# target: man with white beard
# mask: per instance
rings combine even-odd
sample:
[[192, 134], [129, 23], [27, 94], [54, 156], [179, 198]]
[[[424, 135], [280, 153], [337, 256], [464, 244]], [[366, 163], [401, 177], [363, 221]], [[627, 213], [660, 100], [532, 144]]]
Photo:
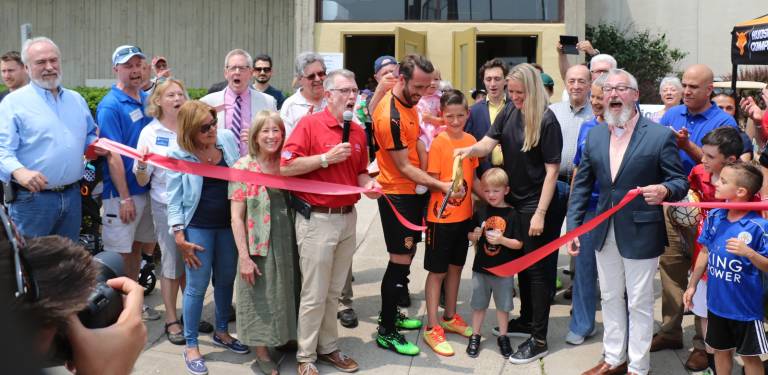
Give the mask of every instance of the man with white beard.
[[[582, 225], [594, 184], [598, 184], [600, 192], [596, 212], [599, 215], [618, 203], [630, 190], [639, 186], [644, 199], [634, 199], [624, 208], [594, 229], [597, 268], [600, 285], [604, 326], [604, 359], [583, 374], [647, 374], [650, 369], [650, 348], [653, 331], [654, 275], [667, 238], [661, 202], [680, 200], [688, 191], [688, 182], [683, 172], [674, 132], [639, 115], [635, 107], [639, 96], [636, 79], [623, 69], [611, 69], [603, 86], [606, 127], [594, 127], [588, 134], [570, 198], [567, 219], [568, 231]], [[579, 254], [579, 240], [575, 239], [569, 243], [568, 250], [573, 257]]]
[[97, 130], [89, 108], [80, 93], [61, 87], [60, 50], [53, 41], [43, 36], [25, 41], [21, 54], [25, 69], [31, 78], [31, 83], [8, 94], [0, 105], [0, 180], [11, 185], [11, 191], [5, 190], [6, 202], [10, 201], [9, 213], [22, 235], [33, 237], [52, 235], [59, 235], [78, 241], [81, 220], [81, 203], [79, 183], [84, 171], [83, 156], [87, 146], [97, 139]]

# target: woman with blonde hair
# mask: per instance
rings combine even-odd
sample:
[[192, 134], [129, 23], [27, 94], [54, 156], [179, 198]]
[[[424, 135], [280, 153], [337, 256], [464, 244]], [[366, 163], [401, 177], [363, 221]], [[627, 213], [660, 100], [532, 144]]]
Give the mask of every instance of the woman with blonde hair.
[[[497, 144], [501, 144], [504, 162], [503, 167], [512, 182], [506, 200], [519, 214], [521, 227], [519, 231], [523, 245], [522, 253], [526, 254], [559, 237], [562, 216], [552, 212], [562, 210], [550, 210], [555, 193], [563, 141], [559, 123], [552, 111], [548, 109], [548, 96], [538, 71], [531, 64], [518, 64], [506, 76], [509, 100], [514, 104], [498, 115], [485, 137], [473, 146], [455, 150], [455, 155], [481, 157], [487, 156]], [[519, 274], [521, 306], [521, 316], [517, 319], [510, 320], [507, 327], [499, 327], [493, 331], [510, 336], [529, 337], [509, 359], [511, 363], [522, 364], [531, 362], [548, 354], [548, 349], [546, 341], [551, 297], [554, 290], [557, 264], [557, 251]]]
[[[198, 325], [202, 312], [204, 296], [212, 276], [214, 281], [215, 322], [213, 343], [239, 354], [246, 354], [250, 350], [228, 333], [228, 319], [230, 315], [237, 261], [234, 238], [230, 226], [230, 212], [227, 194], [228, 181], [198, 175], [173, 171], [168, 171], [168, 225], [173, 232], [177, 248], [184, 260], [187, 285], [184, 291], [183, 308], [186, 345], [183, 355], [188, 372], [197, 375], [208, 374], [208, 369], [198, 347]], [[178, 148], [167, 153], [172, 158], [214, 166], [231, 167], [239, 157], [239, 148], [232, 132], [226, 131], [218, 133], [215, 110], [201, 101], [188, 101], [180, 107], [178, 115]]]
[[[239, 339], [247, 345], [255, 347], [256, 364], [262, 372], [268, 375], [279, 374], [277, 365], [270, 357], [268, 348], [280, 346], [296, 339], [297, 321], [295, 286], [299, 284], [294, 278], [297, 272], [294, 256], [296, 245], [293, 216], [289, 206], [288, 192], [251, 183], [229, 182], [229, 198], [231, 202], [231, 222], [239, 257], [238, 265], [240, 277], [236, 278], [235, 284], [237, 299], [237, 330]], [[256, 114], [248, 134], [249, 153], [235, 163], [233, 168], [274, 175], [280, 175], [280, 154], [285, 138], [285, 129], [279, 113], [265, 110]]]

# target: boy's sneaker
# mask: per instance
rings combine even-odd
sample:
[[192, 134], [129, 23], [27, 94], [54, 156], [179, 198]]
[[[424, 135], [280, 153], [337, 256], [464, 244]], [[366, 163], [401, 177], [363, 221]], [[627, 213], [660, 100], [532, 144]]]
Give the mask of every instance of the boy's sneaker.
[[444, 317], [440, 320], [439, 325], [446, 331], [447, 331], [459, 334], [465, 337], [470, 337], [473, 332], [472, 327], [468, 326], [461, 316], [457, 313], [455, 313], [452, 319], [446, 321]]
[[500, 336], [497, 338], [497, 342], [501, 354], [505, 359], [509, 358], [512, 354], [512, 349], [509, 338], [506, 336]]
[[433, 349], [437, 354], [445, 356], [454, 356], [454, 351], [451, 345], [446, 340], [445, 333], [442, 327], [438, 326], [434, 326], [431, 330], [425, 330], [423, 334], [423, 338], [425, 343]]
[[[531, 324], [522, 322], [519, 317], [518, 319], [511, 319], [508, 324], [507, 335], [509, 337], [529, 337], [532, 331], [531, 328]], [[499, 336], [499, 331], [498, 327], [493, 327], [492, 331], [495, 336]]]
[[532, 336], [517, 348], [519, 349], [512, 355], [509, 358], [510, 363], [517, 364], [526, 364], [548, 355], [548, 348], [546, 343], [538, 343]]
[[388, 333], [383, 333], [383, 329], [379, 328], [376, 340], [378, 346], [385, 349], [391, 350], [399, 354], [404, 355], [417, 356], [421, 350], [416, 345], [407, 341], [404, 336], [395, 330], [395, 331]]
[[[478, 357], [479, 353], [481, 338], [480, 334], [474, 334], [469, 337], [469, 342], [466, 351], [469, 357], [475, 358]], [[507, 341], [508, 343], [508, 338]]]
[[[419, 329], [423, 326], [421, 320], [416, 319], [407, 317], [407, 316], [398, 310], [395, 319], [395, 324], [396, 328], [408, 330], [414, 330]], [[379, 315], [378, 324], [381, 325], [381, 315]]]

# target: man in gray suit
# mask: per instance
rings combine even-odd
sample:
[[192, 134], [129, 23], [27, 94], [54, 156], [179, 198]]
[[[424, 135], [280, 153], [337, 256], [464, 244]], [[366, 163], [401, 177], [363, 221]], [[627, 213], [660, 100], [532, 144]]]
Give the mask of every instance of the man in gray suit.
[[[580, 167], [575, 178], [567, 216], [567, 223], [569, 231], [582, 224], [593, 187], [597, 183], [600, 191], [597, 213], [602, 213], [618, 203], [630, 190], [640, 186], [643, 197], [635, 199], [611, 218], [594, 229], [597, 252], [596, 258], [601, 291], [604, 331], [604, 360], [583, 374], [647, 374], [650, 368], [650, 348], [653, 332], [653, 282], [659, 259], [667, 240], [661, 202], [680, 200], [688, 191], [688, 182], [683, 172], [674, 134], [671, 130], [639, 116], [635, 106], [639, 97], [636, 78], [624, 70], [614, 69], [609, 72], [603, 87], [606, 127], [596, 127], [589, 132], [582, 156]], [[568, 245], [570, 255], [578, 255], [579, 242], [577, 238]], [[629, 325], [627, 321], [627, 306], [629, 310]], [[625, 355], [628, 351], [629, 365]]]

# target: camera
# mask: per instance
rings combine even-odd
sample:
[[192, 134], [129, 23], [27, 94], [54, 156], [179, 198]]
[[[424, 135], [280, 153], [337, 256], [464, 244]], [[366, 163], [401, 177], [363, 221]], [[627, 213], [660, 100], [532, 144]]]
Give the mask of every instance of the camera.
[[[88, 298], [86, 307], [78, 313], [78, 317], [84, 326], [91, 329], [108, 327], [116, 322], [123, 309], [123, 297], [121, 293], [107, 285], [106, 281], [113, 278], [124, 276], [122, 256], [113, 252], [100, 252], [94, 256], [93, 260], [100, 269], [96, 285]], [[58, 362], [72, 360], [72, 349], [64, 332], [58, 332], [51, 350], [51, 358]]]

